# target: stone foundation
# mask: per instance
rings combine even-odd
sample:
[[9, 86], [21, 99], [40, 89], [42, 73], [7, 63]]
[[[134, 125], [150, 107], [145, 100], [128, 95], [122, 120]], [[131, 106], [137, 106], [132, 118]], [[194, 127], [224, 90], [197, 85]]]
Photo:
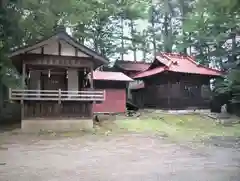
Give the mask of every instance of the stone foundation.
[[22, 131], [25, 132], [31, 132], [48, 131], [60, 132], [69, 131], [91, 130], [92, 130], [93, 126], [93, 120], [91, 119], [71, 119], [53, 120], [37, 120], [33, 119], [31, 120], [22, 120], [21, 125]]

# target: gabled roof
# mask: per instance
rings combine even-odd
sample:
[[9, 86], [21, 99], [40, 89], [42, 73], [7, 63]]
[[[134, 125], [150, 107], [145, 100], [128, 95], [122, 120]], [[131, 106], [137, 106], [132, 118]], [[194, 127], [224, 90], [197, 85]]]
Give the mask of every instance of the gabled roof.
[[53, 40], [62, 40], [84, 53], [95, 59], [100, 61], [104, 64], [109, 62], [107, 58], [101, 55], [87, 47], [79, 43], [73, 38], [65, 32], [63, 31], [62, 31], [53, 35], [46, 39], [42, 40], [37, 43], [33, 45], [29, 45], [21, 48], [11, 53], [10, 53], [9, 57], [11, 57], [28, 52], [29, 52], [38, 48], [40, 48], [48, 44], [48, 42], [52, 41]]
[[98, 71], [94, 71], [93, 74], [93, 79], [96, 80], [102, 80], [117, 81], [122, 81], [129, 82], [134, 80], [132, 79], [121, 72], [112, 72]]
[[141, 62], [127, 61], [116, 61], [115, 64], [115, 66], [117, 66], [124, 70], [129, 71], [135, 71], [140, 72], [148, 69], [150, 65], [150, 63]]
[[222, 74], [222, 72], [218, 70], [202, 66], [202, 65], [196, 63], [193, 57], [190, 57], [190, 56], [173, 53], [160, 53], [156, 55], [155, 61], [159, 61], [161, 63], [165, 65], [151, 69], [149, 67], [149, 69], [134, 76], [133, 78], [141, 78], [146, 77], [160, 73], [166, 71], [176, 72], [183, 73], [195, 74], [213, 76], [221, 76]]

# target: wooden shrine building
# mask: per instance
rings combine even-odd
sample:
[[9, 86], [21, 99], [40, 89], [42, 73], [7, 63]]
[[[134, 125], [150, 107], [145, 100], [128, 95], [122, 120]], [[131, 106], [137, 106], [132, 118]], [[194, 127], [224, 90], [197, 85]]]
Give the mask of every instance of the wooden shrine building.
[[92, 126], [93, 104], [95, 103], [99, 103], [105, 100], [105, 90], [96, 90], [94, 84], [93, 75], [94, 69], [104, 64], [108, 64], [108, 60], [104, 57], [93, 51], [85, 46], [78, 43], [64, 31], [60, 31], [52, 36], [33, 45], [23, 48], [11, 53], [10, 57], [14, 66], [15, 66], [22, 76], [22, 87], [18, 89], [11, 89], [9, 93], [10, 100], [17, 101], [21, 104], [22, 110], [22, 128], [31, 131], [35, 129], [50, 129], [54, 130], [77, 129], [87, 126]]
[[208, 108], [210, 99], [210, 79], [221, 75], [222, 73], [217, 70], [205, 67], [196, 63], [193, 57], [188, 56], [179, 54], [171, 53], [159, 53], [153, 62], [148, 69], [137, 74], [133, 78], [133, 79], [142, 81], [142, 83], [131, 90], [133, 102], [140, 107], [145, 108], [158, 108], [175, 109], [198, 108]]

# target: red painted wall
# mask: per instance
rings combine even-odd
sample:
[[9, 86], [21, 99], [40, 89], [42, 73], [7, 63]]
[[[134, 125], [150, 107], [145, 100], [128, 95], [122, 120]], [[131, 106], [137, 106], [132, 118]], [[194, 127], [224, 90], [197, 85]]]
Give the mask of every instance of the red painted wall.
[[93, 112], [96, 113], [121, 113], [125, 112], [126, 106], [126, 90], [124, 89], [105, 89], [106, 92], [105, 97], [105, 101], [101, 103], [97, 103], [93, 105]]

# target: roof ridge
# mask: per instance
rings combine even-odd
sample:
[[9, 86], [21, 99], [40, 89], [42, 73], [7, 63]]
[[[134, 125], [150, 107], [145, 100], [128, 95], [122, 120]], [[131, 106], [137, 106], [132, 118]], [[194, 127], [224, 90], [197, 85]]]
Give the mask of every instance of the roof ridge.
[[[94, 54], [100, 57], [101, 60], [101, 57], [106, 60], [104, 60], [105, 63], [109, 63], [109, 59], [103, 55], [99, 53], [98, 52], [93, 50], [87, 46], [82, 43], [81, 43], [73, 37], [70, 35], [65, 31], [64, 32], [60, 32], [55, 35], [60, 37], [58, 38], [61, 38], [61, 35], [65, 36], [78, 45], [78, 46], [80, 46], [76, 48], [80, 49], [79, 47], [82, 47], [88, 51], [89, 51]], [[65, 41], [69, 41], [66, 39], [65, 39]], [[86, 51], [84, 52], [88, 54]], [[105, 62], [106, 61], [108, 62]]]
[[165, 53], [160, 52], [162, 53], [159, 54], [166, 58], [170, 60], [171, 58]]
[[167, 58], [169, 62], [166, 64], [160, 60], [158, 59], [156, 59], [165, 65], [165, 66], [169, 68], [171, 65], [172, 67], [173, 62], [174, 63], [169, 56], [165, 53], [159, 53], [164, 57], [162, 58]]
[[[93, 72], [94, 79], [97, 80], [106, 80], [121, 81], [133, 81], [133, 79], [125, 74], [121, 72], [117, 72], [103, 71], [101, 71], [97, 70]], [[120, 76], [124, 79], [119, 79], [119, 77]]]
[[[181, 57], [184, 58], [184, 57], [188, 60], [194, 64], [199, 67], [206, 68], [206, 69], [220, 72], [222, 71], [216, 69], [205, 66], [201, 64], [199, 64], [193, 59], [196, 59], [192, 56], [186, 55], [188, 54], [184, 55], [183, 55], [175, 53], [176, 55]], [[170, 60], [172, 59], [166, 54], [170, 54], [174, 55], [174, 53], [162, 53], [164, 57], [166, 57]], [[170, 65], [172, 65], [171, 63]]]
[[199, 67], [205, 68], [209, 70], [217, 71], [218, 72], [223, 72], [221, 71], [220, 70], [208, 67], [201, 64], [199, 64], [194, 60], [193, 59], [194, 57], [187, 55], [187, 59]]
[[[157, 73], [159, 73], [169, 70], [169, 67], [165, 66], [161, 66], [163, 67], [156, 67], [152, 69], [141, 72], [140, 72], [133, 77], [133, 79], [138, 78], [140, 78], [145, 77], [145, 76], [146, 73], [151, 72], [158, 70]], [[148, 75], [147, 76], [155, 75], [154, 74], [156, 73]], [[144, 76], [141, 76], [139, 77], [139, 75], [144, 75]]]
[[74, 47], [86, 54], [99, 60], [104, 64], [110, 63], [109, 62], [108, 58], [91, 49], [85, 45], [79, 42], [65, 31], [60, 31], [62, 32], [56, 32], [50, 36], [46, 38], [43, 38], [37, 42], [33, 44], [25, 46], [21, 48], [19, 48], [10, 53], [9, 57], [12, 57], [25, 52], [31, 51], [35, 49], [42, 47], [40, 46], [45, 46], [45, 43], [52, 40], [56, 39], [57, 40], [62, 40]]

